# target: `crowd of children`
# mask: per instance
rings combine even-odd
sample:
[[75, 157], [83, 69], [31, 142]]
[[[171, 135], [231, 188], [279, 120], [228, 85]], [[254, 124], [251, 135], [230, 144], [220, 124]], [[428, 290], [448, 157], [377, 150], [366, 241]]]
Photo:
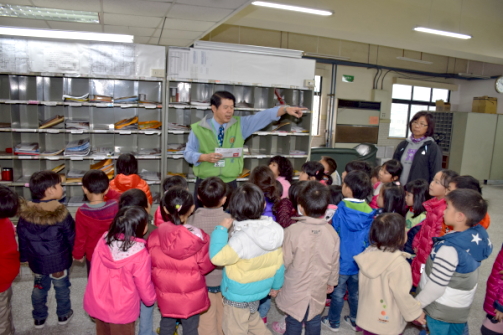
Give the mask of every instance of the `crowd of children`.
[[[490, 221], [478, 181], [470, 176], [459, 176], [452, 170], [438, 170], [430, 184], [422, 179], [400, 184], [402, 166], [399, 160], [390, 160], [375, 168], [363, 161], [349, 162], [339, 178], [336, 161], [329, 157], [303, 164], [297, 181], [293, 182], [294, 170], [290, 160], [280, 156], [271, 157], [268, 165], [254, 168], [248, 181], [229, 194], [228, 187], [219, 177], [209, 177], [199, 184], [194, 198], [184, 177], [174, 176], [163, 180], [160, 204], [150, 221], [152, 198], [148, 186], [138, 175], [137, 160], [131, 155], [121, 155], [117, 163], [118, 174], [111, 183], [103, 171], [91, 170], [83, 176], [82, 189], [88, 201], [77, 210], [74, 220], [60, 200], [63, 194], [60, 175], [49, 171], [35, 172], [30, 179], [31, 202], [19, 197], [7, 187], [0, 186], [0, 232], [4, 238], [0, 254], [0, 334], [14, 334], [11, 309], [12, 284], [21, 263], [27, 262], [34, 275], [32, 302], [35, 329], [44, 327], [48, 315], [47, 296], [52, 284], [56, 293], [58, 324], [66, 324], [72, 317], [69, 271], [73, 261], [86, 262], [88, 279], [83, 301], [84, 309], [96, 324], [96, 334], [135, 334], [135, 321], [140, 318], [140, 335], [154, 335], [153, 314], [156, 301], [162, 317], [158, 333], [162, 335], [173, 335], [179, 322], [185, 335], [200, 334], [219, 335], [272, 334], [266, 324], [271, 302], [286, 316], [271, 325], [275, 332], [289, 334], [320, 334], [322, 327], [337, 332], [342, 320], [354, 330], [366, 334], [397, 335], [403, 332], [408, 321], [427, 328], [432, 335], [466, 334], [468, 316], [477, 286], [480, 263], [489, 257], [493, 247], [486, 231]], [[487, 314], [481, 329], [483, 335], [503, 334], [503, 254], [500, 250], [488, 282], [484, 309]], [[341, 316], [345, 299], [349, 305], [349, 315]], [[15, 229], [8, 217], [20, 217]], [[328, 315], [321, 317], [327, 305]], [[196, 200], [203, 206], [196, 209]]]

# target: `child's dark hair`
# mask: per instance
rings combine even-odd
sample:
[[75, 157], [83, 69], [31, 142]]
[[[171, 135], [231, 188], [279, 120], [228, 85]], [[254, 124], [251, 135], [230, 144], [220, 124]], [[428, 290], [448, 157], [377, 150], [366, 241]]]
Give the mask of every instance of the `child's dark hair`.
[[269, 161], [268, 166], [272, 163], [276, 163], [278, 167], [279, 176], [281, 176], [291, 183], [292, 182], [293, 172], [293, 168], [292, 164], [289, 159], [279, 155], [272, 157]]
[[216, 177], [210, 177], [203, 180], [198, 187], [197, 194], [200, 200], [204, 207], [210, 208], [214, 208], [220, 205], [221, 200], [227, 195], [227, 185], [220, 178], [215, 176]]
[[458, 174], [458, 173], [452, 170], [446, 169], [444, 169], [439, 172], [443, 173], [441, 175], [441, 181], [440, 181], [442, 185], [443, 186], [447, 189], [449, 189], [449, 185], [452, 180], [459, 175]]
[[482, 191], [479, 180], [478, 180], [472, 176], [468, 175], [463, 175], [465, 176], [458, 176], [453, 178], [450, 183], [454, 183], [456, 185], [456, 189], [471, 189], [476, 191], [480, 193], [480, 195]]
[[298, 201], [297, 201], [299, 194], [301, 194], [302, 189], [307, 181], [298, 181], [293, 183], [290, 187], [288, 192], [289, 198], [292, 204], [293, 208], [297, 211], [297, 209]]
[[325, 177], [327, 180], [327, 185], [331, 185], [333, 181], [330, 175], [325, 174], [324, 167], [320, 162], [316, 161], [308, 161], [302, 165], [301, 170], [305, 173], [310, 177], [314, 177], [317, 181], [322, 181]]
[[82, 184], [90, 193], [95, 194], [102, 194], [108, 189], [109, 185], [109, 179], [107, 175], [103, 171], [99, 170], [88, 170], [84, 175], [82, 179]]
[[393, 177], [399, 177], [396, 179], [399, 179], [403, 170], [403, 167], [399, 160], [392, 159], [387, 161], [381, 166]]
[[379, 179], [379, 172], [382, 166], [377, 166], [373, 168], [372, 169], [371, 174], [371, 178], [374, 178]]
[[188, 186], [187, 182], [185, 178], [181, 176], [175, 175], [176, 176], [171, 176], [164, 179], [162, 183], [162, 186], [163, 192], [169, 191], [168, 190], [173, 187], [177, 187], [188, 188]]
[[337, 169], [337, 165], [336, 161], [332, 158], [328, 156], [322, 156], [321, 159], [322, 160], [326, 162], [330, 170], [326, 171], [328, 175], [330, 175], [334, 173]]
[[376, 247], [380, 250], [388, 252], [394, 252], [402, 249], [406, 241], [405, 238], [405, 218], [397, 213], [384, 213], [375, 218], [371, 226], [369, 233], [369, 240], [370, 244]]
[[44, 198], [46, 190], [51, 187], [55, 187], [56, 185], [61, 184], [61, 177], [56, 173], [52, 171], [44, 170], [46, 171], [39, 171], [32, 174], [29, 181], [29, 186], [31, 194], [32, 199], [39, 200]]
[[346, 175], [343, 182], [352, 192], [354, 198], [359, 199], [366, 199], [371, 193], [372, 195], [373, 189], [370, 180], [369, 174], [364, 171], [360, 170], [353, 170]]
[[302, 189], [302, 196], [298, 198], [298, 203], [303, 207], [305, 216], [316, 218], [318, 218], [324, 215], [330, 202], [330, 192], [328, 188], [324, 185], [316, 181], [308, 181]]
[[446, 195], [446, 201], [451, 203], [454, 208], [459, 212], [463, 213], [466, 218], [466, 226], [472, 227], [479, 223], [487, 214], [487, 203], [482, 197], [480, 193], [474, 190], [470, 189], [456, 189]]
[[115, 241], [124, 241], [119, 249], [125, 252], [135, 243], [133, 239], [135, 237], [142, 238], [148, 221], [148, 215], [144, 208], [137, 206], [126, 206], [119, 210], [111, 224], [106, 237], [106, 241], [107, 245], [111, 245]]
[[359, 171], [364, 171], [370, 178], [371, 172], [372, 174], [372, 169], [371, 165], [367, 162], [365, 161], [355, 160], [348, 163], [347, 163], [345, 167], [345, 171], [348, 173], [352, 171], [358, 170]]
[[405, 213], [406, 206], [405, 203], [405, 192], [403, 187], [397, 184], [392, 182], [393, 183], [386, 183], [382, 186], [381, 191], [383, 198], [383, 213], [397, 213], [403, 216]]
[[137, 160], [134, 155], [133, 155], [129, 153], [124, 153], [126, 154], [121, 154], [118, 158], [116, 165], [116, 173], [125, 175], [138, 174], [138, 164]]
[[252, 171], [250, 175], [249, 182], [250, 182], [258, 186], [263, 192], [265, 197], [275, 205], [281, 198], [281, 194], [276, 182], [275, 176], [271, 169], [267, 166], [256, 166]]
[[19, 206], [19, 200], [18, 195], [9, 188], [3, 185], [0, 185], [0, 219], [8, 218], [11, 217], [16, 216]]
[[263, 192], [258, 186], [249, 182], [246, 182], [232, 193], [228, 208], [231, 215], [236, 221], [253, 220], [260, 219], [261, 216], [264, 210], [265, 200]]
[[149, 203], [146, 195], [145, 192], [139, 189], [130, 189], [121, 194], [119, 201], [119, 208], [122, 208], [128, 206], [138, 206], [146, 209], [147, 208], [149, 207]]
[[176, 225], [180, 225], [184, 223], [180, 221], [180, 216], [187, 214], [194, 204], [194, 200], [192, 195], [188, 190], [179, 187], [175, 187], [168, 190], [163, 196], [161, 200], [161, 215], [164, 221], [166, 222], [170, 221]]
[[405, 186], [405, 191], [411, 193], [413, 196], [413, 204], [412, 209], [414, 214], [413, 217], [414, 218], [420, 215], [427, 210], [423, 207], [423, 203], [432, 198], [429, 194], [429, 185], [426, 180], [422, 179], [418, 179], [409, 182]]
[[329, 186], [331, 201], [330, 199], [330, 204], [338, 205], [340, 201], [342, 201], [344, 197], [342, 193], [342, 186], [336, 185], [331, 185]]

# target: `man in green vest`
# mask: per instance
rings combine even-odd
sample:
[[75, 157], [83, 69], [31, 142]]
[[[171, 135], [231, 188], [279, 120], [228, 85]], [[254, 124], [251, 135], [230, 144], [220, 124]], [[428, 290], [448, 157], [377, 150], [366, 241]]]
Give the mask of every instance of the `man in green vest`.
[[191, 130], [184, 154], [184, 158], [188, 163], [193, 164], [193, 170], [196, 177], [195, 192], [196, 196], [198, 185], [203, 179], [213, 176], [218, 176], [233, 189], [237, 188], [236, 178], [243, 172], [243, 156], [227, 158], [223, 158], [222, 154], [215, 152], [215, 148], [238, 149], [243, 147], [244, 140], [255, 132], [278, 120], [282, 115], [287, 114], [300, 118], [306, 108], [292, 107], [283, 105], [262, 111], [253, 115], [244, 117], [234, 116], [235, 98], [232, 93], [225, 91], [218, 91], [211, 96], [211, 108], [214, 116], [208, 115], [198, 122], [191, 125]]

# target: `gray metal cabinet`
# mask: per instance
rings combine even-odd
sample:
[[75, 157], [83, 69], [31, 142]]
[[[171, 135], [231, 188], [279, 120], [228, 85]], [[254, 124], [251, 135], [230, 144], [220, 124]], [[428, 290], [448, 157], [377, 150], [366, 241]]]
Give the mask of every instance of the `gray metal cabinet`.
[[490, 180], [503, 180], [503, 115], [497, 115], [497, 120], [496, 133], [494, 139], [494, 145], [493, 154], [490, 173]]

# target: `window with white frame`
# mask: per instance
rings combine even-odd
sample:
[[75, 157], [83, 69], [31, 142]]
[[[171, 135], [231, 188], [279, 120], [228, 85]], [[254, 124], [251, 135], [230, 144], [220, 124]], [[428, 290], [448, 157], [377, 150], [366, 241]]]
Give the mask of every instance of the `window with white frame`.
[[312, 120], [311, 129], [311, 133], [314, 137], [315, 136], [319, 135], [319, 121], [320, 117], [321, 99], [321, 97], [322, 77], [318, 75], [315, 75], [315, 84], [313, 100]]
[[410, 132], [408, 125], [410, 121], [417, 112], [422, 111], [435, 111], [435, 100], [442, 100], [449, 103], [450, 93], [448, 89], [433, 88], [427, 87], [398, 84], [394, 84], [392, 90], [392, 101], [390, 118], [391, 120], [389, 132], [389, 137], [402, 138], [408, 137]]

